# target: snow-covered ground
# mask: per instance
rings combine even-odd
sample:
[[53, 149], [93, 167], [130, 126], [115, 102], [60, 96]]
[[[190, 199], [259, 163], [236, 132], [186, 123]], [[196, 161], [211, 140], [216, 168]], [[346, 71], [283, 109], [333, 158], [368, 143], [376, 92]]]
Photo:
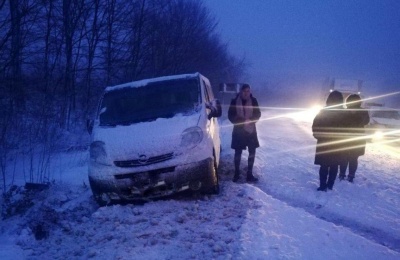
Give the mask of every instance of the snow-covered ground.
[[[365, 156], [360, 157], [355, 182], [337, 181], [332, 191], [318, 193], [318, 167], [313, 164], [316, 140], [311, 135], [311, 121], [305, 119], [297, 120], [293, 114], [284, 116], [284, 111], [270, 109], [262, 111], [262, 121], [257, 124], [261, 147], [256, 151], [255, 174], [261, 178], [258, 184], [236, 183], [231, 182], [233, 171], [233, 152], [230, 148], [232, 125], [226, 120], [221, 120], [222, 154], [220, 172], [221, 195], [195, 197], [179, 196], [175, 198], [147, 203], [143, 205], [117, 205], [99, 208], [92, 199], [90, 190], [87, 185], [87, 152], [72, 152], [54, 157], [55, 184], [48, 190], [32, 195], [32, 202], [27, 211], [2, 220], [0, 224], [0, 259], [224, 259], [400, 259], [400, 152], [398, 147], [368, 143]], [[242, 157], [242, 167], [245, 172], [247, 152]]]

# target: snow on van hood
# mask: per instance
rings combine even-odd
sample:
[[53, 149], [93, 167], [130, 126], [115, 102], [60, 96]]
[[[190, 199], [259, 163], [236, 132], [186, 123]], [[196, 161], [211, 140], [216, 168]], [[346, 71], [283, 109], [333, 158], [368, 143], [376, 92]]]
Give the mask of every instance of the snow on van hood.
[[198, 124], [201, 113], [197, 113], [188, 116], [178, 115], [172, 118], [160, 118], [154, 121], [138, 123], [127, 126], [105, 127], [98, 127], [93, 134], [93, 141], [100, 141], [104, 142], [107, 155], [112, 160], [129, 160], [137, 158], [143, 154], [149, 157], [160, 155], [173, 152], [179, 148], [181, 140], [181, 135], [186, 128], [197, 126]]

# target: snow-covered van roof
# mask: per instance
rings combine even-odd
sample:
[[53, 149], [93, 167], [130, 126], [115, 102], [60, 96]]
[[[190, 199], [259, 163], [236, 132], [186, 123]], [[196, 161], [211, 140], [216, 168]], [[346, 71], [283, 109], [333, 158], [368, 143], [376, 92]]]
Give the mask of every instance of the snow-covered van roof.
[[118, 89], [127, 88], [136, 88], [145, 86], [150, 83], [153, 82], [164, 81], [178, 79], [190, 78], [201, 77], [204, 79], [206, 79], [205, 77], [200, 74], [201, 73], [195, 72], [197, 73], [187, 74], [173, 75], [169, 76], [165, 76], [147, 79], [140, 80], [138, 81], [134, 81], [118, 85], [106, 87], [105, 92], [113, 91]]

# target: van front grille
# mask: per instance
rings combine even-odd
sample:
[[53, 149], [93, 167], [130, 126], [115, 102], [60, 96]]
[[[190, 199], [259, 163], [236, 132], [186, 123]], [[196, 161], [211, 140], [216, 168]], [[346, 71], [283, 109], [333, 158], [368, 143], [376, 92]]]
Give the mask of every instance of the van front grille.
[[173, 158], [173, 153], [170, 153], [161, 155], [158, 156], [150, 157], [146, 159], [124, 160], [126, 161], [114, 161], [115, 166], [120, 167], [136, 167], [145, 166], [161, 162], [169, 160]]

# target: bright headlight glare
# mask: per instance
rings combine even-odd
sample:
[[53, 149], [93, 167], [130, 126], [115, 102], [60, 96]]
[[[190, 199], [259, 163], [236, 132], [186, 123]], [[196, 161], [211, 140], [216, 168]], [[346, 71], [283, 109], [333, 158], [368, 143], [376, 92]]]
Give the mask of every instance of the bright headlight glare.
[[94, 141], [96, 142], [91, 143], [90, 148], [90, 159], [93, 160], [98, 163], [103, 164], [109, 164], [107, 161], [107, 156], [104, 145], [105, 146], [104, 142], [98, 141]]
[[375, 132], [373, 137], [375, 138], [373, 139], [378, 139], [376, 140], [382, 139], [384, 135], [383, 134], [381, 131], [377, 131]]
[[193, 148], [194, 147], [202, 141], [203, 137], [203, 132], [201, 128], [199, 127], [192, 127], [183, 131], [181, 138], [181, 147], [189, 148]]
[[315, 105], [309, 109], [302, 111], [288, 114], [288, 118], [289, 117], [297, 121], [312, 121], [322, 108], [321, 106], [317, 105]]
[[314, 105], [314, 106], [310, 108], [312, 109], [310, 109], [312, 113], [318, 114], [323, 107], [320, 105]]

